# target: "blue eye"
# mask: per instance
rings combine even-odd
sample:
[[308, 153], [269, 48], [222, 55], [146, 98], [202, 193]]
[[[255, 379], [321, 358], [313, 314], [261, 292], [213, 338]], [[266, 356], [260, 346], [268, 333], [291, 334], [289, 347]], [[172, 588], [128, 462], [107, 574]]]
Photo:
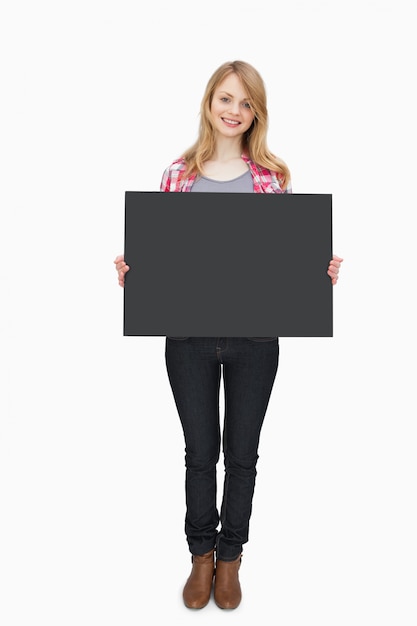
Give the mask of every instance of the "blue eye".
[[244, 105], [245, 108], [250, 109], [251, 109], [251, 106], [249, 102], [245, 102]]
[[221, 101], [226, 102], [230, 101], [228, 100], [230, 99], [226, 97], [222, 97], [221, 100]]

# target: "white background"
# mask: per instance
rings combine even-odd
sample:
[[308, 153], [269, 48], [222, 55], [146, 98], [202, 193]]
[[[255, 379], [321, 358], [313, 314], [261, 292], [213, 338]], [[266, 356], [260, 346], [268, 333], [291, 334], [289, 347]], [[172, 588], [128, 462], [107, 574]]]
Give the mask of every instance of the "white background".
[[[1, 330], [0, 549], [0, 623], [5, 626], [177, 624], [218, 622], [291, 626], [416, 625], [417, 556], [415, 350], [415, 110], [415, 24], [411, 1], [272, 1], [152, 2], [75, 0], [71, 1], [3, 1], [0, 15], [1, 101]], [[157, 190], [163, 169], [197, 138], [199, 104], [209, 75], [225, 60], [244, 59], [258, 68], [267, 85], [270, 119], [269, 146], [290, 165], [294, 193], [333, 193], [334, 252], [345, 259], [334, 295], [335, 336], [331, 339], [281, 339], [280, 366], [263, 430], [251, 528], [241, 567], [243, 602], [235, 612], [221, 612], [212, 602], [197, 614], [184, 608], [180, 594], [191, 565], [184, 534], [184, 443], [164, 364], [165, 338], [123, 338], [122, 329], [123, 299], [112, 261], [123, 250], [124, 190]]]

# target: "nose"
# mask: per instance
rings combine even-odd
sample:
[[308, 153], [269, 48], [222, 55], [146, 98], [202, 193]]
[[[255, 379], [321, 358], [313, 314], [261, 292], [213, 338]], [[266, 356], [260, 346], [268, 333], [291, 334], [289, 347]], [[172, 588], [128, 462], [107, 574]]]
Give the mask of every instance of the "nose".
[[239, 115], [240, 110], [239, 108], [239, 104], [236, 100], [232, 101], [229, 108], [230, 108], [230, 113], [231, 113], [236, 116]]

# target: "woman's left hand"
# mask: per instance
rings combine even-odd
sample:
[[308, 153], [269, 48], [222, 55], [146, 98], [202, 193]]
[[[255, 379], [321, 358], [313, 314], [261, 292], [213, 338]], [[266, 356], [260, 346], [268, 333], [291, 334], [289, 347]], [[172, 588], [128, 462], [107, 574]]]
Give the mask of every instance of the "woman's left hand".
[[328, 268], [327, 273], [330, 277], [333, 285], [337, 283], [339, 271], [341, 264], [343, 261], [343, 259], [335, 255], [333, 255], [333, 257], [329, 264]]

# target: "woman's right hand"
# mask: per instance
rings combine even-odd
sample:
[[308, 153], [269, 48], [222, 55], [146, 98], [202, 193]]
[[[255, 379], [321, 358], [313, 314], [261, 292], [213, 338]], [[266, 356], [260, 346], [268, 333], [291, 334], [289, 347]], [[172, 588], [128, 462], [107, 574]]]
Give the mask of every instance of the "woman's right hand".
[[125, 263], [124, 259], [124, 255], [118, 255], [114, 261], [115, 267], [116, 265], [116, 270], [118, 273], [118, 280], [120, 287], [124, 287], [125, 280], [125, 276], [126, 272], [130, 269], [128, 265]]

